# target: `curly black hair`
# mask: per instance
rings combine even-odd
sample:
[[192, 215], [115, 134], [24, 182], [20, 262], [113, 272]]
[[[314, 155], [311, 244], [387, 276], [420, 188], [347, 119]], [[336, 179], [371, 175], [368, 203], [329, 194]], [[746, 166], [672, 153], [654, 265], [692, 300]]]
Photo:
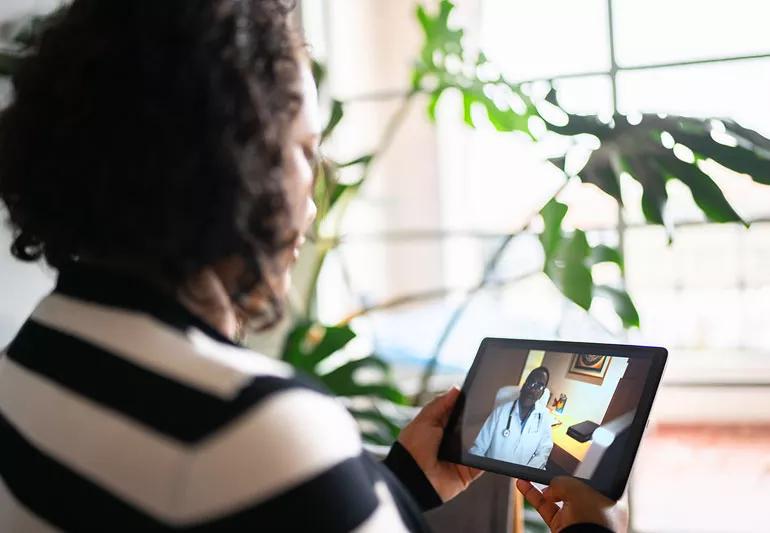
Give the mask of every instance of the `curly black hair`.
[[6, 205], [14, 235], [12, 254], [29, 262], [42, 258], [59, 270], [74, 262], [107, 261], [138, 265], [177, 286], [202, 268], [224, 258], [240, 255], [251, 268], [243, 281], [244, 291], [265, 282], [265, 260], [275, 256], [289, 239], [285, 232], [288, 209], [282, 177], [282, 152], [290, 124], [300, 106], [300, 44], [291, 24], [292, 3], [280, 0], [77, 0], [51, 17], [12, 78], [12, 101], [0, 116], [0, 196]]

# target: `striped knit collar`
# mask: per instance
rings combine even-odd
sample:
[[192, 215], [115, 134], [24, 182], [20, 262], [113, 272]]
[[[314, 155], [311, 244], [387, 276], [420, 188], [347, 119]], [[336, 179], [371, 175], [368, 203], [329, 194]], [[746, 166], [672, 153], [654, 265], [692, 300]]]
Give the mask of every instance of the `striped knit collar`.
[[220, 342], [235, 346], [240, 346], [192, 313], [177, 301], [174, 295], [139, 277], [98, 267], [77, 264], [61, 268], [54, 292], [78, 299], [111, 307], [115, 307], [147, 314], [181, 331], [194, 327]]

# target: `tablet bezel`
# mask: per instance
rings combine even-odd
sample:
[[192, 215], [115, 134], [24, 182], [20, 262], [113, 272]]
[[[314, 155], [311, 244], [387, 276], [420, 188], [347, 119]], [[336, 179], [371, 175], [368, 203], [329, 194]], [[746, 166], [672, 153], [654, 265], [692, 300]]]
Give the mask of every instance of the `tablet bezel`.
[[548, 485], [556, 474], [529, 467], [477, 456], [469, 453], [463, 449], [460, 429], [457, 424], [463, 412], [470, 385], [474, 380], [480, 364], [480, 355], [491, 345], [513, 350], [542, 350], [550, 352], [594, 354], [630, 358], [649, 359], [651, 363], [634, 418], [629, 430], [627, 451], [622, 457], [616, 474], [610, 487], [594, 487], [614, 500], [618, 500], [624, 492], [648, 419], [665, 367], [668, 351], [663, 347], [562, 341], [496, 338], [490, 337], [483, 339], [463, 384], [460, 395], [450, 415], [439, 450], [439, 458], [453, 462], [493, 472]]

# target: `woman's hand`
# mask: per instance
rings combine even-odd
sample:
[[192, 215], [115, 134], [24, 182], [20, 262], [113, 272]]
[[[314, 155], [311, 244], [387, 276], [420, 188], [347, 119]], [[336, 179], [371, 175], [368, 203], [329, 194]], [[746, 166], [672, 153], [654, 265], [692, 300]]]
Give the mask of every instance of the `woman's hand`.
[[438, 494], [444, 502], [448, 501], [466, 488], [476, 478], [481, 474], [481, 470], [445, 461], [439, 460], [437, 456], [439, 447], [448, 418], [460, 392], [459, 388], [455, 386], [426, 405], [410, 423], [404, 427], [399, 436], [398, 440], [416, 461]]
[[[626, 509], [577, 479], [569, 477], [556, 477], [542, 493], [528, 481], [522, 480], [516, 480], [517, 488], [537, 511], [551, 530], [556, 533], [567, 527], [575, 524], [586, 523], [596, 524], [616, 532], [626, 532], [628, 525], [628, 515]], [[559, 507], [555, 502], [564, 502], [563, 507]]]

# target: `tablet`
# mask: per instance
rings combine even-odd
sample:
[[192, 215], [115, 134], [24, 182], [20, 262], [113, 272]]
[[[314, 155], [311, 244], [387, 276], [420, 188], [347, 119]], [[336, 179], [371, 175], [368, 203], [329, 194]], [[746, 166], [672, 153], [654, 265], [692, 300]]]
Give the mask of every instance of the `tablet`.
[[482, 342], [447, 425], [439, 452], [439, 458], [473, 467], [545, 484], [557, 475], [570, 475], [579, 478], [614, 500], [619, 499], [625, 488], [663, 371], [667, 356], [665, 348], [624, 345], [494, 338], [486, 338]]

